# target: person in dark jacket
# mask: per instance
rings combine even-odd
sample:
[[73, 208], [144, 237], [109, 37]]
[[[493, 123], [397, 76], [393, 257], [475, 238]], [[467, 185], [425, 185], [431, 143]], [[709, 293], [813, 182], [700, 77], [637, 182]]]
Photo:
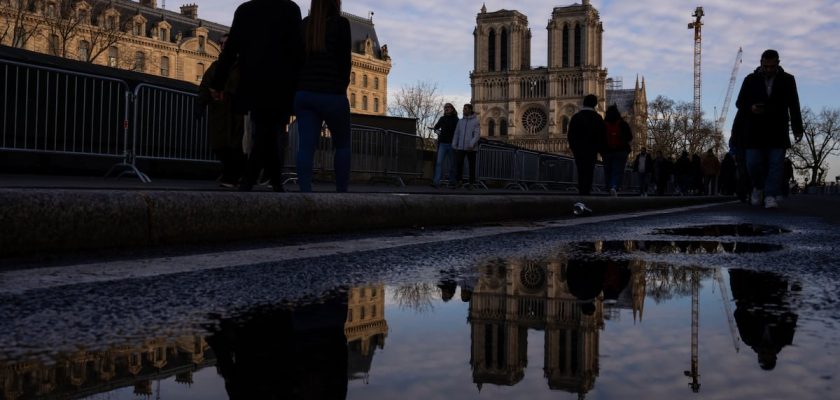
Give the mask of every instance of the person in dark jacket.
[[653, 173], [656, 186], [656, 194], [659, 196], [663, 196], [668, 188], [668, 184], [672, 174], [672, 164], [669, 158], [666, 158], [661, 151], [657, 151], [656, 154], [653, 165]]
[[691, 184], [692, 168], [691, 161], [687, 151], [683, 151], [680, 156], [676, 161], [673, 170], [677, 186], [677, 191], [679, 195], [688, 195]]
[[633, 171], [638, 175], [640, 195], [644, 197], [647, 196], [649, 177], [653, 172], [654, 168], [653, 159], [647, 152], [645, 147], [642, 147], [639, 154], [636, 157], [633, 164]]
[[287, 127], [292, 111], [292, 101], [297, 84], [296, 80], [302, 56], [302, 44], [299, 27], [301, 19], [300, 8], [290, 0], [251, 0], [242, 4], [236, 9], [226, 45], [218, 60], [215, 79], [210, 84], [214, 98], [220, 99], [234, 63], [238, 61], [241, 75], [239, 95], [235, 99], [234, 105], [239, 112], [249, 112], [253, 127], [254, 141], [246, 172], [240, 184], [240, 190], [251, 191], [261, 168], [271, 177], [271, 184], [274, 191], [284, 191], [282, 184], [283, 157], [287, 140]]
[[578, 175], [578, 189], [580, 195], [587, 195], [591, 194], [596, 159], [601, 140], [606, 134], [604, 122], [601, 116], [595, 111], [598, 101], [596, 96], [591, 94], [584, 97], [583, 102], [583, 108], [572, 117], [569, 123], [568, 134], [569, 147], [573, 153]]
[[305, 60], [299, 78], [298, 90], [295, 96], [295, 109], [300, 137], [300, 146], [297, 156], [298, 183], [302, 192], [312, 192], [313, 159], [316, 146], [321, 138], [322, 126], [325, 121], [329, 130], [334, 150], [334, 166], [337, 192], [347, 192], [349, 185], [351, 158], [350, 106], [346, 93], [350, 82], [351, 62], [351, 34], [349, 20], [341, 15], [341, 0], [311, 0], [310, 15], [304, 19], [301, 25], [305, 42]]
[[779, 53], [774, 50], [767, 50], [762, 53], [760, 66], [744, 79], [736, 104], [738, 110], [746, 112], [746, 134], [745, 141], [747, 164], [754, 187], [750, 198], [751, 204], [758, 206], [762, 204], [767, 208], [778, 208], [777, 197], [782, 196], [783, 162], [786, 150], [791, 146], [790, 137], [791, 128], [797, 143], [802, 137], [804, 132], [798, 94], [794, 76], [785, 72], [779, 65]]
[[720, 187], [720, 195], [731, 196], [736, 193], [737, 169], [735, 159], [731, 153], [726, 153], [721, 164], [719, 183]]
[[608, 107], [604, 120], [606, 128], [606, 133], [601, 152], [604, 163], [605, 180], [610, 191], [610, 196], [617, 196], [617, 191], [621, 188], [624, 172], [627, 165], [627, 160], [631, 150], [630, 143], [633, 139], [632, 132], [629, 125], [622, 117], [618, 109], [617, 105], [614, 104]]
[[433, 183], [433, 187], [439, 187], [442, 176], [442, 169], [447, 159], [449, 160], [450, 166], [448, 173], [448, 180], [451, 186], [455, 184], [455, 171], [454, 152], [452, 146], [452, 142], [456, 127], [459, 119], [457, 111], [451, 103], [444, 104], [444, 114], [432, 129], [438, 132], [438, 140], [437, 153]]
[[[238, 89], [240, 76], [239, 75], [238, 66], [234, 66], [230, 74], [221, 100], [213, 100], [210, 89], [210, 84], [214, 79], [216, 72], [217, 60], [208, 68], [202, 78], [199, 88], [199, 93], [196, 103], [196, 114], [198, 119], [207, 109], [207, 122], [210, 147], [222, 165], [222, 172], [220, 183], [221, 187], [232, 188], [237, 186], [244, 170], [246, 160], [242, 147], [242, 142], [244, 131], [244, 116], [233, 108], [233, 100]], [[224, 34], [219, 43], [223, 51], [225, 47], [228, 35]]]

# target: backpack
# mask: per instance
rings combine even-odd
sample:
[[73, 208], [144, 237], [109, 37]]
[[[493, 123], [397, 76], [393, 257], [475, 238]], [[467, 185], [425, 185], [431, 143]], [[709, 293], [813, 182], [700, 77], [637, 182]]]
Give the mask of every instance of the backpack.
[[606, 143], [607, 149], [612, 150], [620, 150], [624, 145], [621, 135], [621, 130], [620, 121], [613, 122], [605, 122], [607, 135], [606, 139]]

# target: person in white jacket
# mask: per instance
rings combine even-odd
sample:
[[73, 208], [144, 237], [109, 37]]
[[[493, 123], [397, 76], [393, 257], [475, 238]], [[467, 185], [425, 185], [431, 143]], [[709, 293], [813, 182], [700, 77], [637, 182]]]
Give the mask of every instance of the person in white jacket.
[[480, 137], [480, 126], [479, 121], [474, 113], [472, 104], [464, 104], [463, 109], [463, 118], [458, 121], [453, 138], [452, 146], [455, 152], [455, 160], [456, 166], [455, 183], [460, 183], [463, 171], [463, 165], [465, 158], [468, 162], [469, 170], [469, 184], [468, 188], [472, 188], [476, 180], [476, 155], [478, 148], [478, 144]]

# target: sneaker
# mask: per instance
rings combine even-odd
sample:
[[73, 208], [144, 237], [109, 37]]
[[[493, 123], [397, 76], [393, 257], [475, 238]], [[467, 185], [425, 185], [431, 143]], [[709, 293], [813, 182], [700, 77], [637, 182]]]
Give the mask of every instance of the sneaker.
[[762, 203], [762, 191], [754, 188], [750, 197], [750, 204], [754, 206], [760, 206]]
[[225, 182], [223, 181], [218, 185], [223, 188], [233, 189], [237, 187], [237, 184], [235, 183]]
[[764, 207], [767, 209], [777, 208], [778, 204], [775, 197], [771, 196], [767, 196], [764, 200]]

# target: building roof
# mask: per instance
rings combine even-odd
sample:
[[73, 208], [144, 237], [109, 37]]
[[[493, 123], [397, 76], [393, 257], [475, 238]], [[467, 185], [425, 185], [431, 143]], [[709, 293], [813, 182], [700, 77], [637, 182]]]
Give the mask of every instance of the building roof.
[[[147, 21], [145, 34], [148, 36], [152, 27], [159, 22], [164, 20], [172, 26], [172, 35], [173, 37], [179, 33], [185, 38], [192, 37], [192, 33], [194, 29], [200, 26], [208, 29], [208, 37], [211, 41], [218, 42], [223, 34], [228, 32], [230, 28], [227, 26], [198, 18], [194, 19], [181, 14], [180, 12], [172, 11], [160, 8], [153, 8], [142, 5], [138, 1], [124, 0], [112, 0], [111, 2], [116, 9], [121, 13], [121, 18], [130, 18], [138, 14], [142, 15]], [[109, 3], [103, 3], [105, 6]]]
[[343, 12], [342, 15], [348, 19], [350, 23], [351, 30], [352, 52], [360, 54], [364, 54], [364, 43], [367, 38], [370, 37], [373, 47], [373, 54], [376, 59], [383, 59], [381, 48], [375, 29], [372, 18], [365, 18], [348, 13]]

